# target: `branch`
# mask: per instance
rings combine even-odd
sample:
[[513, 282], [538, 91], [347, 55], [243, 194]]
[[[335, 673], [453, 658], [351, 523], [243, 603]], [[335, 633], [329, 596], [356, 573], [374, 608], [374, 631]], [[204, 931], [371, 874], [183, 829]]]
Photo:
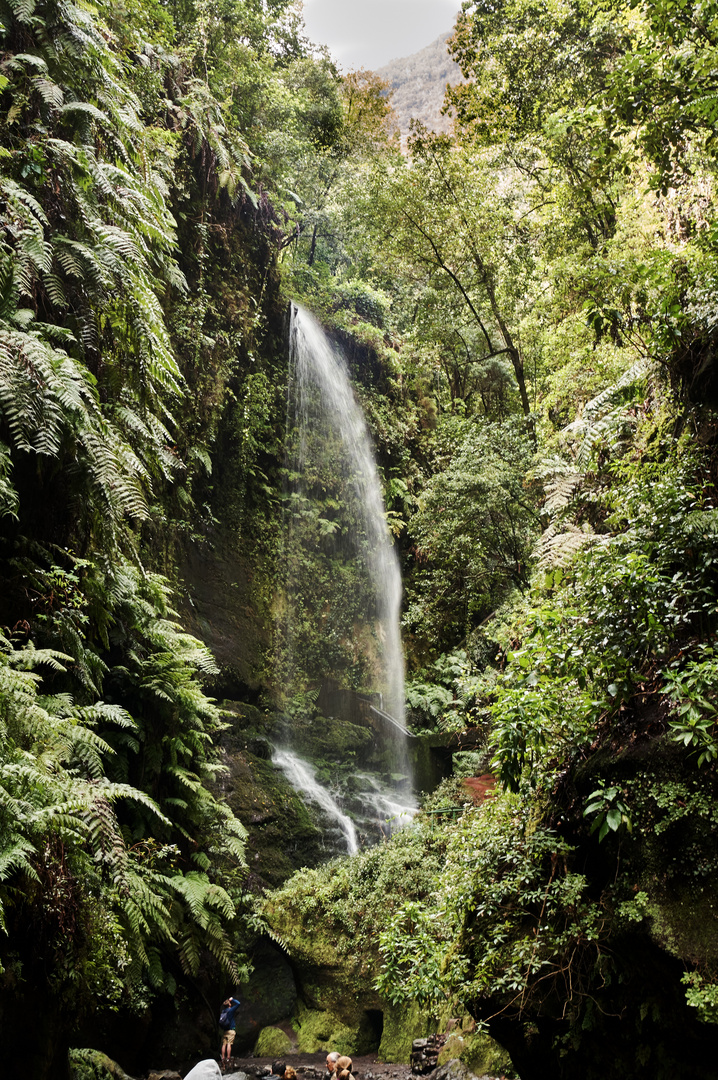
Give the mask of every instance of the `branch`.
[[489, 349], [493, 351], [493, 345], [489, 335], [474, 305], [463, 284], [454, 271], [446, 264], [440, 251], [431, 235], [413, 218], [406, 209], [402, 208], [402, 213], [413, 228], [421, 234], [430, 245], [440, 268], [454, 281], [482, 332], [485, 338]]

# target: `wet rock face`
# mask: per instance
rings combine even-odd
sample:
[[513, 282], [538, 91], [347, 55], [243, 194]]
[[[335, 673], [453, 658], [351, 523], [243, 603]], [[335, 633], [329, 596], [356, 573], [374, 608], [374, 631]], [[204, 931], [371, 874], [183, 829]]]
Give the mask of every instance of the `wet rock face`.
[[236, 550], [236, 542], [229, 530], [213, 532], [211, 544], [187, 542], [182, 554], [180, 575], [184, 583], [184, 590], [178, 601], [181, 616], [186, 630], [201, 639], [211, 650], [223, 672], [223, 678], [251, 688], [257, 686], [265, 652], [269, 648], [271, 627], [261, 614], [262, 608], [253, 592], [253, 580], [257, 577], [256, 568], [244, 554]]
[[291, 967], [284, 953], [272, 943], [262, 939], [252, 951], [254, 971], [248, 983], [241, 986], [239, 996], [242, 1003], [236, 1015], [236, 1045], [238, 1049], [252, 1049], [260, 1031], [293, 1014], [297, 1003], [297, 990]]
[[222, 763], [228, 770], [217, 779], [216, 790], [248, 830], [247, 859], [250, 872], [246, 885], [252, 892], [279, 886], [300, 867], [316, 865], [326, 859], [321, 831], [310, 809], [271, 762], [272, 747], [278, 738], [276, 717], [246, 703], [225, 701], [222, 706], [229, 726], [221, 738]]

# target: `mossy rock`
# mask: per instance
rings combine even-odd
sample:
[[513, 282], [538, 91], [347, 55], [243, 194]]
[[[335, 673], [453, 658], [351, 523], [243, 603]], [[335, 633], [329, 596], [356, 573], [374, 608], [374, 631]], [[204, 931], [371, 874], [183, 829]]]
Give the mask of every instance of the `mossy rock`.
[[511, 1059], [507, 1052], [489, 1036], [483, 1032], [472, 1034], [450, 1034], [439, 1055], [438, 1066], [442, 1065], [453, 1059], [459, 1059], [479, 1076], [486, 1074], [493, 1075], [503, 1074], [511, 1069]]
[[319, 776], [323, 773], [326, 780], [336, 779], [345, 764], [349, 773], [354, 767], [350, 758], [355, 754], [359, 755], [371, 747], [373, 739], [371, 730], [345, 719], [338, 717], [328, 717], [316, 712], [310, 721], [304, 722], [295, 718], [288, 718], [286, 724], [286, 734], [291, 736], [292, 744], [304, 757], [309, 757], [317, 768]]
[[284, 1030], [276, 1027], [265, 1027], [260, 1032], [255, 1045], [253, 1053], [254, 1057], [267, 1057], [278, 1058], [293, 1051], [294, 1047], [292, 1041]]
[[455, 1033], [449, 1036], [446, 1041], [439, 1054], [437, 1062], [439, 1066], [443, 1065], [449, 1061], [457, 1059], [463, 1060], [467, 1049], [467, 1041], [462, 1035]]
[[384, 1020], [382, 1037], [378, 1052], [379, 1061], [394, 1063], [409, 1063], [413, 1040], [427, 1036], [436, 1030], [435, 1018], [428, 1012], [420, 1008], [415, 1002], [409, 1006], [403, 1005], [392, 1006], [387, 1004], [384, 1013]]
[[645, 913], [650, 920], [650, 936], [665, 950], [678, 958], [689, 957], [708, 966], [714, 965], [718, 959], [718, 921], [715, 903], [716, 885], [714, 881], [676, 888], [672, 896], [662, 895], [646, 898]]
[[129, 1080], [123, 1069], [115, 1062], [102, 1052], [91, 1049], [73, 1049], [69, 1051], [70, 1071], [73, 1080]]
[[307, 1009], [303, 1009], [295, 1023], [298, 1034], [298, 1048], [301, 1053], [316, 1053], [320, 1051], [336, 1050], [341, 1054], [351, 1055], [357, 1053], [359, 1026], [349, 1026], [332, 1012]]
[[326, 859], [321, 831], [313, 817], [312, 811], [271, 762], [244, 749], [225, 752], [224, 761], [229, 773], [222, 780], [221, 791], [230, 808], [248, 830], [247, 861], [252, 873], [260, 882], [273, 887], [280, 885], [300, 867], [316, 864]]

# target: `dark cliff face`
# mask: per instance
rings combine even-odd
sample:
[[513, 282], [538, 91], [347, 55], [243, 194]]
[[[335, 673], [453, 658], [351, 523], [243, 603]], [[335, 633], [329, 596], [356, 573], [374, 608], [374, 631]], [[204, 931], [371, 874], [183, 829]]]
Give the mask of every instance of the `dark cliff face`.
[[178, 344], [190, 390], [191, 412], [184, 434], [193, 468], [191, 494], [194, 506], [190, 516], [177, 507], [178, 528], [171, 525], [167, 544], [176, 562], [179, 587], [178, 603], [184, 626], [208, 645], [222, 670], [218, 696], [252, 700], [259, 687], [271, 682], [271, 650], [275, 585], [281, 522], [281, 499], [286, 419], [287, 350], [287, 305], [281, 294], [276, 255], [274, 216], [271, 206], [263, 195], [256, 210], [246, 205], [241, 213], [226, 207], [201, 259], [193, 259], [190, 245], [186, 275], [198, 277], [198, 310], [179, 308], [176, 313]]
[[209, 647], [221, 670], [217, 688], [221, 695], [254, 701], [267, 661], [267, 654], [271, 644], [271, 614], [267, 603], [257, 604], [257, 564], [250, 551], [244, 554], [230, 530], [218, 527], [201, 540], [187, 542], [183, 547], [178, 569], [182, 582], [179, 607], [184, 627]]
[[[642, 1080], [710, 1080], [715, 1076], [715, 1038], [708, 1010], [687, 995], [687, 988], [709, 978], [718, 965], [718, 916], [715, 905], [718, 883], [714, 825], [718, 798], [716, 779], [708, 769], [700, 772], [674, 741], [656, 732], [658, 724], [654, 705], [634, 715], [625, 744], [601, 745], [582, 764], [566, 773], [554, 794], [553, 825], [558, 835], [575, 847], [572, 865], [587, 878], [586, 896], [601, 905], [604, 921], [595, 927], [595, 938], [577, 942], [575, 956], [556, 959], [566, 967], [554, 990], [538, 994], [521, 1013], [497, 996], [474, 1002], [470, 1007], [477, 1020], [487, 1020], [490, 1034], [509, 1050], [521, 1080], [568, 1080], [578, 1075], [588, 1080], [602, 1080], [607, 1076], [629, 1076]], [[599, 843], [597, 830], [589, 834], [583, 813], [589, 794], [603, 783], [618, 786], [631, 806], [632, 828], [611, 833]]]

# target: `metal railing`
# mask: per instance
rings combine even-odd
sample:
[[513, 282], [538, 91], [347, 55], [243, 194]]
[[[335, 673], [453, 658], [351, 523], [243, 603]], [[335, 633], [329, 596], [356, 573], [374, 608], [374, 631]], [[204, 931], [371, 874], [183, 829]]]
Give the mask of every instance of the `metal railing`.
[[463, 807], [459, 808], [452, 808], [426, 811], [431, 820], [430, 832], [434, 832], [434, 818], [447, 815], [452, 816], [459, 816], [464, 814], [466, 808]]

